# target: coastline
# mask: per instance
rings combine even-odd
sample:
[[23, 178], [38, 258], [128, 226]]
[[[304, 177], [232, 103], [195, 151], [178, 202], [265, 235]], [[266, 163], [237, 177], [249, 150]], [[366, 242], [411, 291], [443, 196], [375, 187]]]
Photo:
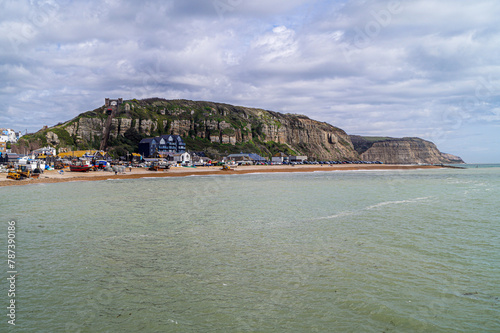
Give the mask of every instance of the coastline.
[[182, 177], [198, 175], [232, 175], [256, 173], [274, 173], [332, 171], [373, 170], [406, 170], [446, 168], [450, 166], [426, 165], [396, 165], [374, 164], [344, 164], [340, 165], [297, 165], [292, 167], [285, 165], [263, 166], [239, 166], [231, 170], [221, 170], [220, 166], [190, 168], [182, 167], [178, 167], [163, 171], [150, 171], [145, 168], [132, 168], [132, 172], [127, 167], [126, 172], [115, 175], [114, 173], [105, 171], [76, 172], [66, 171], [62, 174], [55, 170], [50, 171], [46, 171], [37, 179], [12, 180], [6, 178], [7, 173], [0, 174], [0, 187], [5, 186], [17, 186], [24, 185], [53, 183], [83, 181], [99, 181], [111, 179], [133, 179], [159, 177]]

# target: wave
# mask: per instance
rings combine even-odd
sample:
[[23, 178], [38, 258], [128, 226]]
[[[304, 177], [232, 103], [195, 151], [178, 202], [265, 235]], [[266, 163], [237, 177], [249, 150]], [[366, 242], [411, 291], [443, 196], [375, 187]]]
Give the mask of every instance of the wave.
[[369, 210], [381, 207], [388, 205], [404, 204], [409, 203], [417, 203], [415, 202], [426, 200], [430, 198], [431, 197], [419, 197], [421, 198], [416, 198], [407, 200], [393, 201], [382, 202], [377, 204], [371, 205], [365, 208], [365, 210]]
[[346, 212], [341, 212], [336, 214], [322, 217], [315, 218], [315, 220], [331, 219], [348, 216], [354, 214], [354, 212], [350, 211], [344, 211]]
[[411, 203], [415, 203], [421, 201], [430, 199], [432, 197], [420, 197], [418, 198], [410, 199], [406, 200], [392, 201], [381, 202], [373, 205], [368, 206], [359, 210], [360, 211], [345, 211], [341, 212], [331, 215], [314, 218], [313, 220], [319, 220], [332, 219], [344, 217], [356, 214], [365, 211], [374, 209], [390, 205], [407, 204]]

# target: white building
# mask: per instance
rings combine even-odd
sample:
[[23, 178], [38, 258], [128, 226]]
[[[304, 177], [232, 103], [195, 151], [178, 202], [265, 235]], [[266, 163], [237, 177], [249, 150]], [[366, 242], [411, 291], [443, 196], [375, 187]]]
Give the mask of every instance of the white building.
[[307, 160], [307, 156], [290, 156], [289, 159], [290, 157], [290, 162], [303, 162]]
[[1, 128], [0, 131], [0, 142], [7, 142], [16, 143], [18, 140], [22, 135], [22, 133], [20, 132], [15, 132], [15, 131], [11, 129]]
[[281, 164], [285, 162], [289, 162], [289, 156], [283, 153], [278, 153], [272, 156], [272, 161], [273, 163], [277, 163]]
[[173, 154], [173, 160], [176, 162], [181, 162], [182, 164], [186, 164], [191, 162], [191, 156], [189, 153], [185, 152], [183, 153], [177, 153]]
[[40, 148], [33, 151], [33, 153], [37, 154], [48, 155], [56, 156], [56, 149], [52, 147], [48, 146], [46, 147]]

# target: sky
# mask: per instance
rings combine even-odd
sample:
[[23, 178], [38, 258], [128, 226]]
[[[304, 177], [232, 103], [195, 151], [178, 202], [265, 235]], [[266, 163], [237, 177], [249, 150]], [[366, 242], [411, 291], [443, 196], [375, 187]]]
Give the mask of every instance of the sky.
[[500, 2], [493, 0], [460, 1], [442, 0], [391, 1], [365, 0], [168, 0], [146, 1], [98, 0], [0, 0], [0, 127], [31, 132], [69, 120], [81, 113], [102, 106], [105, 98], [139, 99], [153, 97], [212, 101], [289, 113], [303, 114], [341, 128], [349, 134], [400, 137], [419, 137], [434, 142], [441, 151], [461, 156], [468, 163], [500, 163], [500, 23]]

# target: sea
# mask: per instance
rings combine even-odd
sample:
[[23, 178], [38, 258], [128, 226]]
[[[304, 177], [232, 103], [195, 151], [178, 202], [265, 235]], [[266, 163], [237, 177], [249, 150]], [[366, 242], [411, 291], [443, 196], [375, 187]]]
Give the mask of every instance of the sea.
[[[272, 173], [55, 183], [0, 188], [1, 215], [0, 246], [2, 255], [0, 293], [0, 332], [399, 332], [500, 332], [500, 165], [466, 165], [464, 169], [438, 169], [370, 171], [333, 171], [302, 173]], [[15, 248], [8, 252], [9, 239], [15, 239]], [[12, 299], [15, 305], [13, 323], [12, 318]]]

